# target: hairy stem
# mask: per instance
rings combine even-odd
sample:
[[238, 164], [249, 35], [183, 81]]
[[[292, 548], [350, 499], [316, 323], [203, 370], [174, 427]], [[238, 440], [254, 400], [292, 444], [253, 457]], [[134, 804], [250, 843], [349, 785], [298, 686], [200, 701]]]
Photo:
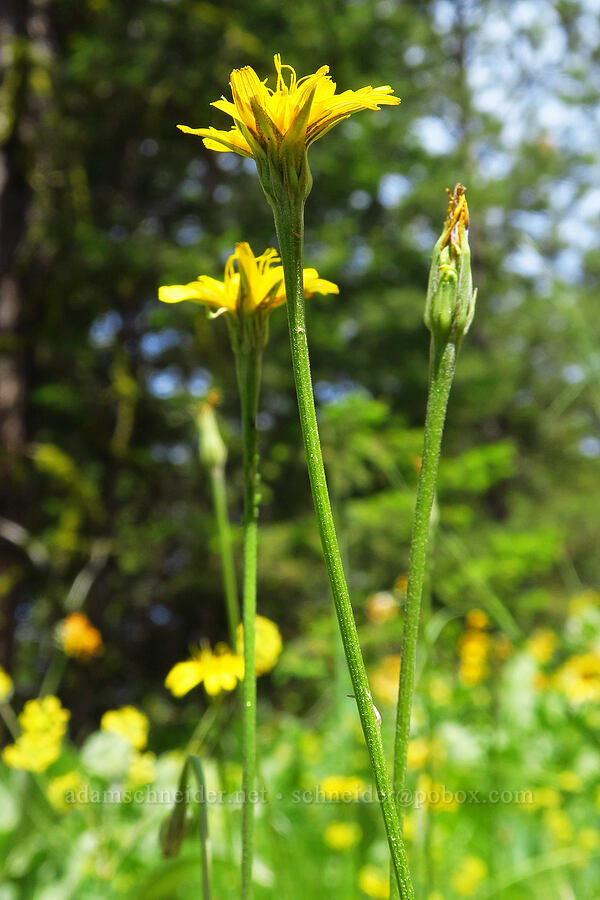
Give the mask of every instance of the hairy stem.
[[447, 342], [440, 348], [432, 338], [430, 379], [421, 467], [418, 482], [411, 545], [401, 658], [401, 666], [396, 725], [394, 771], [394, 789], [396, 797], [400, 796], [405, 784], [407, 749], [410, 731], [411, 711], [414, 684], [420, 610], [426, 571], [426, 559], [430, 528], [431, 513], [435, 495], [442, 438], [449, 395], [455, 371], [456, 347], [453, 342]]
[[252, 900], [253, 894], [252, 871], [254, 819], [254, 793], [256, 777], [256, 697], [255, 640], [258, 509], [259, 502], [258, 435], [256, 422], [260, 384], [262, 355], [260, 350], [242, 350], [236, 354], [237, 372], [241, 401], [244, 462], [244, 536], [243, 557], [244, 563], [243, 586], [244, 673], [243, 692], [243, 769], [242, 784], [243, 800], [242, 823], [242, 867], [241, 900]]
[[414, 898], [408, 863], [393, 795], [385, 761], [380, 729], [372, 699], [345, 577], [334, 524], [320, 444], [313, 393], [305, 322], [302, 255], [303, 235], [303, 203], [290, 202], [273, 207], [285, 278], [289, 330], [294, 374], [302, 432], [311, 488], [324, 557], [340, 630], [363, 731], [374, 775], [396, 877], [402, 900]]
[[240, 622], [235, 567], [231, 538], [229, 516], [227, 506], [225, 470], [223, 465], [219, 464], [210, 467], [210, 475], [212, 491], [214, 512], [217, 529], [222, 566], [223, 582], [231, 646], [235, 649], [236, 643], [236, 630]]

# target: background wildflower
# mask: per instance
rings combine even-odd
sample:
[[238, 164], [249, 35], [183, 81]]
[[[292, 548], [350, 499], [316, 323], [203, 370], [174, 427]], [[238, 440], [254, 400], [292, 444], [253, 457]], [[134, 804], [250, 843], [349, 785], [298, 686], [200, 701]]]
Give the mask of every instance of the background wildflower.
[[380, 900], [384, 900], [390, 896], [390, 889], [389, 880], [381, 870], [371, 865], [362, 867], [359, 873], [359, 886], [362, 892], [370, 897]]
[[362, 834], [362, 829], [356, 822], [333, 822], [328, 825], [324, 833], [324, 842], [333, 849], [341, 851], [347, 850], [353, 847], [360, 841]]
[[2, 754], [4, 760], [9, 766], [35, 772], [43, 772], [60, 757], [62, 740], [70, 715], [69, 711], [63, 708], [58, 698], [50, 694], [43, 698], [34, 699], [27, 702], [18, 718], [18, 722], [22, 732], [15, 742], [5, 747]]
[[[282, 648], [282, 639], [278, 628], [275, 622], [258, 614], [255, 619], [255, 669], [257, 675], [264, 675], [273, 669], [280, 655]], [[237, 652], [241, 655], [243, 647], [243, 625], [239, 625], [237, 633]]]
[[13, 692], [13, 681], [9, 674], [0, 665], [0, 704], [10, 700]]
[[474, 856], [465, 856], [460, 862], [458, 867], [451, 877], [451, 884], [454, 891], [460, 896], [468, 897], [476, 895], [479, 888], [487, 876], [487, 866], [481, 858]]
[[86, 660], [101, 653], [103, 649], [103, 643], [100, 631], [94, 627], [86, 615], [82, 613], [76, 612], [69, 615], [60, 623], [58, 632], [63, 651], [68, 656], [82, 660]]
[[101, 720], [101, 729], [118, 735], [127, 741], [131, 747], [137, 750], [143, 750], [147, 743], [149, 727], [148, 717], [134, 706], [125, 706], [118, 709], [106, 711]]

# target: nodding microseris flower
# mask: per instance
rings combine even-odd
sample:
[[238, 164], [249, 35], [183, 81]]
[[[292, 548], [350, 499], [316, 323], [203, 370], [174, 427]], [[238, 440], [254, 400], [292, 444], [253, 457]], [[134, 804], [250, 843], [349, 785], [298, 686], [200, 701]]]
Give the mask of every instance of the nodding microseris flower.
[[450, 198], [443, 231], [434, 248], [431, 263], [425, 311], [425, 322], [430, 331], [444, 342], [450, 341], [458, 344], [470, 327], [474, 314], [477, 291], [473, 289], [468, 237], [469, 215], [465, 194], [466, 188], [459, 183], [452, 192], [447, 189]]
[[[228, 258], [225, 268], [223, 282], [203, 274], [197, 280], [184, 285], [163, 286], [159, 288], [159, 299], [167, 304], [188, 300], [204, 305], [212, 317], [225, 315], [235, 347], [244, 342], [264, 344], [267, 336], [266, 327], [269, 314], [286, 300], [283, 269], [276, 250], [270, 248], [256, 258], [248, 243], [244, 242], [236, 244], [235, 252]], [[338, 285], [320, 278], [316, 269], [304, 268], [303, 279], [305, 298], [316, 294], [339, 294]]]
[[382, 105], [398, 105], [400, 101], [389, 85], [376, 87], [368, 86], [355, 91], [348, 90], [336, 95], [336, 85], [328, 74], [329, 66], [322, 66], [313, 74], [299, 78], [291, 66], [282, 64], [280, 55], [276, 53], [274, 60], [277, 76], [275, 89], [270, 88], [250, 66], [233, 70], [230, 77], [232, 102], [224, 97], [211, 104], [232, 118], [234, 123], [229, 132], [212, 127], [196, 128], [178, 125], [182, 131], [202, 137], [206, 148], [221, 152], [231, 151], [255, 159], [262, 185], [269, 199], [276, 198], [281, 188], [307, 196], [312, 185], [306, 158], [307, 148], [341, 121], [362, 110], [379, 110]]

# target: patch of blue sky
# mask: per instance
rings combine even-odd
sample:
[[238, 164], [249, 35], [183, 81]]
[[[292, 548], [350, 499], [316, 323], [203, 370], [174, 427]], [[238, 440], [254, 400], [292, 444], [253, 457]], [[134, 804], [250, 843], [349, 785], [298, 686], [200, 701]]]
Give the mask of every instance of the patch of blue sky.
[[149, 332], [143, 335], [140, 342], [140, 347], [144, 356], [148, 358], [155, 358], [159, 356], [167, 350], [181, 344], [182, 338], [180, 333], [176, 330], [172, 328], [166, 328], [157, 332]]
[[147, 384], [149, 392], [160, 399], [168, 399], [183, 389], [183, 381], [181, 371], [177, 368], [172, 366], [159, 372], [154, 372], [149, 375], [147, 379]]
[[107, 347], [111, 345], [122, 325], [122, 317], [117, 311], [109, 311], [96, 318], [90, 327], [89, 334], [90, 342], [97, 347]]

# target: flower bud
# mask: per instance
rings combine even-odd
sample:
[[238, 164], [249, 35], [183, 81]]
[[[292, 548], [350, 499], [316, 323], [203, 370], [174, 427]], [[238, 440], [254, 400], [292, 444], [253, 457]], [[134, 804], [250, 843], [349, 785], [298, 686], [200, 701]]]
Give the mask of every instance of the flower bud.
[[227, 450], [220, 433], [215, 413], [216, 395], [212, 394], [201, 404], [197, 414], [197, 422], [199, 433], [199, 454], [201, 462], [208, 468], [224, 466], [227, 458]]
[[477, 291], [473, 289], [468, 238], [469, 218], [464, 186], [457, 184], [452, 194], [448, 189], [450, 200], [442, 234], [435, 245], [432, 257], [425, 310], [425, 323], [434, 336], [445, 342], [451, 341], [458, 345], [469, 329], [474, 314]]

